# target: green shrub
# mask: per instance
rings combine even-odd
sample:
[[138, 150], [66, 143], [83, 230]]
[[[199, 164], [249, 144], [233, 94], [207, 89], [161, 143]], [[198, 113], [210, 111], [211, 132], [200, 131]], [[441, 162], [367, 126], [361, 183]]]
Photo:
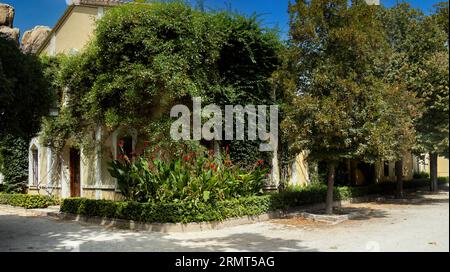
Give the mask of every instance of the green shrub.
[[425, 179], [430, 177], [428, 172], [420, 171], [422, 172], [417, 172], [413, 174], [413, 178], [416, 179]]
[[23, 207], [27, 209], [40, 208], [45, 208], [49, 206], [58, 204], [58, 200], [52, 197], [48, 196], [39, 195], [19, 194], [10, 194], [0, 193], [0, 204]]
[[438, 183], [444, 184], [448, 184], [449, 182], [449, 177], [438, 177]]
[[61, 206], [61, 211], [67, 213], [108, 218], [112, 218], [132, 220], [151, 223], [155, 222], [162, 223], [172, 223], [179, 222], [183, 223], [194, 222], [199, 222], [220, 221], [228, 218], [258, 215], [274, 209], [271, 203], [273, 199], [269, 196], [252, 197], [222, 201], [214, 203], [197, 203], [199, 204], [176, 202], [178, 203], [151, 203], [123, 202], [100, 200], [95, 200], [80, 198], [72, 198], [64, 199]]

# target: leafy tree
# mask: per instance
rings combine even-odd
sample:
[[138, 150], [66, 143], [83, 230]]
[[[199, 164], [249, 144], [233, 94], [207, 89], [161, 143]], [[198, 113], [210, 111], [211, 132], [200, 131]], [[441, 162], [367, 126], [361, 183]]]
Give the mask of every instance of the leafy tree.
[[436, 9], [434, 14], [432, 15], [443, 30], [446, 32], [447, 36], [447, 40], [448, 40], [449, 30], [449, 5], [448, 1], [444, 1], [446, 2], [440, 2], [434, 6]]
[[[292, 150], [309, 150], [309, 160], [327, 162], [328, 171], [327, 213], [332, 213], [333, 190], [336, 164], [343, 159], [350, 158], [372, 163], [380, 159], [393, 159], [400, 155], [405, 147], [413, 141], [412, 122], [415, 99], [400, 89], [385, 83], [384, 76], [385, 61], [389, 56], [389, 50], [382, 26], [377, 18], [378, 7], [366, 5], [363, 1], [354, 1], [350, 4], [344, 0], [338, 1], [322, 0], [304, 1], [300, 0], [290, 6], [291, 22], [291, 41], [293, 49], [298, 58], [294, 59], [295, 65], [289, 65], [295, 68], [295, 87], [290, 89], [292, 93], [286, 107], [287, 115], [283, 123], [283, 130], [290, 136]], [[397, 106], [398, 99], [408, 104]]]
[[[421, 153], [428, 152], [430, 157], [431, 179], [431, 190], [437, 190], [437, 158], [439, 154], [448, 156], [449, 115], [448, 66], [448, 1], [447, 5], [447, 11], [445, 11], [445, 3], [441, 3], [436, 13], [430, 16], [425, 16], [420, 10], [412, 9], [408, 3], [402, 3], [392, 8], [383, 10], [381, 18], [385, 28], [390, 46], [393, 52], [386, 78], [392, 84], [396, 84], [419, 98], [422, 104], [422, 116], [416, 120], [415, 125], [417, 132], [417, 144], [415, 151]], [[445, 16], [447, 16], [446, 23], [442, 23]]]
[[8, 191], [22, 191], [26, 182], [28, 162], [27, 142], [39, 131], [42, 116], [46, 115], [52, 102], [52, 95], [46, 79], [42, 72], [42, 67], [39, 61], [35, 56], [22, 54], [16, 44], [10, 41], [0, 37], [0, 151], [3, 162], [2, 171], [5, 177], [5, 186]]
[[47, 114], [51, 103], [51, 92], [49, 91], [47, 82], [42, 72], [42, 67], [39, 61], [35, 56], [22, 54], [15, 43], [0, 37], [0, 138], [7, 134], [22, 135], [25, 137], [31, 137], [39, 130], [40, 126], [41, 117]]

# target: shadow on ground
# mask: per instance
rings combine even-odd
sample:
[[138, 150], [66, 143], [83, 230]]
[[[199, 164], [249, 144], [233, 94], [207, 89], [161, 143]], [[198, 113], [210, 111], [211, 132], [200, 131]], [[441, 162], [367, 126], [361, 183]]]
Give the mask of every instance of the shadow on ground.
[[181, 234], [173, 236], [168, 234], [152, 232], [140, 232], [119, 230], [67, 221], [61, 221], [47, 218], [18, 216], [14, 215], [0, 215], [0, 251], [53, 251], [57, 252], [68, 251], [74, 252], [83, 251], [106, 252], [115, 251], [160, 251], [164, 252], [171, 251], [288, 251], [316, 251], [313, 249], [300, 246], [301, 241], [267, 237], [261, 234], [248, 232], [236, 234], [223, 235], [219, 237], [215, 236], [213, 232], [203, 232], [195, 234], [195, 238], [186, 238]]
[[450, 203], [448, 198], [435, 198], [440, 194], [448, 194], [448, 187], [442, 189], [437, 193], [426, 191], [421, 191], [406, 193], [403, 198], [395, 198], [394, 196], [373, 202], [379, 204], [387, 205], [391, 204], [398, 205], [437, 205], [446, 203]]

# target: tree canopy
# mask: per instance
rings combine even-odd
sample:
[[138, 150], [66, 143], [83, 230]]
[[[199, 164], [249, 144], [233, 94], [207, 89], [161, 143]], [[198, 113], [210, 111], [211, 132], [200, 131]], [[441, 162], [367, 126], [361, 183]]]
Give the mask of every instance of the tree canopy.
[[387, 33], [389, 43], [393, 52], [387, 74], [388, 81], [392, 84], [396, 84], [418, 97], [422, 105], [421, 110], [422, 116], [416, 120], [414, 125], [417, 132], [417, 140], [412, 149], [419, 154], [430, 153], [430, 164], [433, 190], [437, 190], [437, 155], [443, 155], [448, 157], [449, 135], [449, 94], [448, 79], [449, 75], [448, 28], [448, 2], [443, 2], [436, 5], [436, 12], [428, 16], [424, 15], [422, 11], [411, 8], [409, 4], [402, 3], [389, 9], [384, 9], [381, 14], [381, 18]]
[[335, 165], [344, 159], [354, 159], [371, 163], [381, 160], [399, 160], [411, 147], [415, 142], [414, 120], [419, 116], [418, 101], [415, 96], [400, 85], [388, 82], [386, 72], [391, 64], [390, 60], [393, 53], [382, 23], [378, 16], [380, 7], [367, 5], [364, 1], [339, 1], [323, 0], [303, 1], [299, 0], [290, 6], [291, 22], [291, 49], [297, 57], [293, 59], [295, 65], [290, 65], [295, 76], [290, 79], [296, 84], [288, 84], [291, 94], [287, 96], [290, 100], [286, 105], [286, 117], [283, 122], [283, 129], [290, 139], [292, 150], [308, 150], [310, 160], [328, 162], [328, 177], [329, 190], [327, 200], [327, 211], [331, 212], [332, 190], [334, 179]]
[[15, 43], [0, 37], [0, 139], [8, 134], [30, 137], [37, 133], [40, 128], [41, 118], [49, 112], [49, 108], [52, 102], [52, 93], [48, 87], [48, 83], [42, 71], [42, 67], [38, 59], [33, 56], [23, 54]]
[[[307, 149], [315, 159], [330, 161], [338, 161], [345, 158], [353, 158], [371, 162], [381, 159], [394, 159], [400, 155], [404, 146], [412, 143], [414, 135], [401, 132], [412, 127], [415, 98], [397, 87], [386, 84], [384, 78], [385, 64], [391, 53], [381, 24], [377, 17], [377, 7], [369, 6], [360, 1], [354, 1], [352, 5], [348, 5], [347, 1], [313, 1], [309, 4], [299, 0], [291, 8], [291, 20], [292, 50], [298, 51], [296, 84], [285, 122], [284, 128], [292, 132], [288, 134], [293, 136], [293, 147], [299, 149]], [[409, 106], [404, 107], [396, 102], [400, 100]], [[403, 140], [400, 142], [399, 134], [403, 134]]]
[[0, 37], [0, 165], [0, 169], [5, 178], [5, 190], [20, 192], [23, 190], [26, 183], [28, 172], [28, 144], [31, 138], [37, 134], [41, 127], [41, 121], [42, 117], [48, 114], [52, 101], [53, 95], [48, 83], [48, 79], [42, 71], [42, 65], [35, 56], [23, 54], [19, 49], [16, 43]]

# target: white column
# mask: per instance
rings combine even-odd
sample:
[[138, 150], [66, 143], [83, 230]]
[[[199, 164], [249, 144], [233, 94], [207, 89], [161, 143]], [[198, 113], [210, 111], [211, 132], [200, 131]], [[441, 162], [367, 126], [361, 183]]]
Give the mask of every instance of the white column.
[[[278, 187], [280, 180], [280, 173], [278, 161], [278, 146], [277, 144], [275, 145], [274, 143], [274, 149], [272, 159], [272, 172], [271, 176], [272, 180], [271, 181], [271, 185], [277, 188], [279, 188]], [[274, 142], [276, 142], [275, 140]]]
[[104, 15], [104, 7], [98, 7], [97, 15], [97, 19], [101, 19]]
[[102, 142], [102, 126], [98, 125], [96, 129], [96, 135], [95, 133], [96, 138], [95, 151], [95, 175], [96, 195], [96, 199], [101, 199], [101, 190], [99, 189], [103, 183], [102, 180], [102, 150], [101, 146]]
[[66, 198], [66, 197], [70, 197], [70, 173], [69, 166], [70, 160], [69, 149], [66, 147], [62, 150], [61, 155], [61, 175], [60, 179], [61, 185], [61, 197]]
[[52, 187], [53, 185], [53, 153], [51, 147], [47, 147], [47, 187]]
[[56, 37], [55, 33], [53, 33], [50, 41], [49, 51], [50, 49], [49, 55], [51, 56], [55, 56], [56, 54]]

